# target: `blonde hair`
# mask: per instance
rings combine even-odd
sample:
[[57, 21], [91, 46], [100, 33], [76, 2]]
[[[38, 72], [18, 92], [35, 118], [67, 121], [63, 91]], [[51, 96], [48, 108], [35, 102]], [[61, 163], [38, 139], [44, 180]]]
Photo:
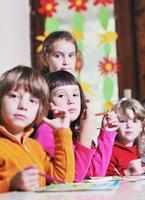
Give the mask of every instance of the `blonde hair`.
[[128, 112], [127, 111], [128, 109], [132, 109], [136, 117], [143, 122], [145, 119], [145, 110], [144, 108], [138, 100], [131, 98], [125, 99], [127, 98], [123, 98], [115, 104], [112, 109], [114, 111], [117, 113], [121, 110], [119, 109], [122, 109], [123, 113], [128, 116]]
[[33, 123], [34, 124], [39, 124], [42, 119], [43, 115], [47, 115], [48, 110], [48, 88], [47, 84], [45, 80], [39, 73], [39, 72], [34, 69], [30, 67], [24, 66], [19, 65], [7, 71], [1, 76], [0, 81], [0, 109], [1, 107], [2, 98], [9, 92], [13, 89], [17, 90], [22, 87], [32, 95], [40, 100], [40, 102], [36, 117]]
[[128, 109], [131, 109], [133, 112], [136, 118], [141, 121], [143, 128], [141, 133], [138, 137], [136, 141], [138, 144], [138, 141], [139, 137], [145, 134], [144, 132], [145, 122], [145, 110], [144, 108], [138, 100], [131, 98], [123, 98], [115, 104], [112, 109], [114, 111], [115, 111], [116, 114], [120, 113], [120, 110], [122, 110], [123, 114], [127, 116], [129, 116]]

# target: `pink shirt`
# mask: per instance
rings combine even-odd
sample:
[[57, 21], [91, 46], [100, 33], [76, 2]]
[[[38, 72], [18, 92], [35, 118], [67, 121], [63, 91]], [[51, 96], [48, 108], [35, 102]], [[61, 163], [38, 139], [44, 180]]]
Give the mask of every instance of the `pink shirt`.
[[[75, 164], [75, 177], [74, 182], [79, 182], [83, 180], [86, 176], [105, 176], [106, 172], [110, 159], [112, 151], [112, 148], [116, 134], [116, 131], [108, 131], [104, 129], [102, 129], [98, 138], [98, 143], [97, 147], [92, 146], [91, 148], [88, 148], [79, 143], [79, 141], [75, 142], [74, 143]], [[54, 142], [53, 132], [51, 127], [44, 122], [42, 122], [36, 131], [36, 133], [34, 137], [42, 146], [47, 153], [52, 157], [54, 156], [55, 147]]]

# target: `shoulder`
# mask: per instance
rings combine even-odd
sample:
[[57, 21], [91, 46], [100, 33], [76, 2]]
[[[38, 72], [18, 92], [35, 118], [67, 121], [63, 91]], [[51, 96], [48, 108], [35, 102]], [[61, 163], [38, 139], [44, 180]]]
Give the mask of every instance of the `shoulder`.
[[37, 127], [37, 128], [34, 135], [34, 138], [38, 138], [42, 133], [44, 138], [45, 135], [49, 136], [47, 135], [51, 134], [52, 136], [53, 132], [53, 128], [48, 125], [47, 123], [43, 122]]
[[36, 131], [41, 129], [45, 129], [52, 130], [52, 127], [47, 124], [46, 122], [41, 122], [39, 126], [37, 127]]
[[38, 141], [32, 138], [27, 138], [26, 143], [26, 145], [33, 146], [35, 146], [36, 149], [37, 147], [40, 148], [41, 146]]
[[30, 151], [35, 151], [39, 152], [39, 153], [44, 151], [42, 145], [36, 140], [32, 138], [27, 138], [26, 143], [25, 143], [29, 150], [30, 148]]

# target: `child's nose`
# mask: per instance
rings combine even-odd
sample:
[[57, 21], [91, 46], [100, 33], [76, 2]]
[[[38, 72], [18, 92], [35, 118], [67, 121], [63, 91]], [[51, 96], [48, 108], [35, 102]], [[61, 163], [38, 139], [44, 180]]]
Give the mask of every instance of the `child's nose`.
[[63, 65], [67, 65], [68, 61], [67, 55], [66, 57], [64, 54], [63, 59]]
[[128, 128], [129, 126], [129, 129], [132, 125], [132, 121], [130, 120], [128, 120], [127, 125]]
[[18, 107], [18, 109], [23, 110], [27, 110], [27, 104], [25, 100], [23, 99], [22, 98], [19, 102]]
[[69, 104], [73, 104], [74, 102], [72, 97], [68, 97], [67, 102]]

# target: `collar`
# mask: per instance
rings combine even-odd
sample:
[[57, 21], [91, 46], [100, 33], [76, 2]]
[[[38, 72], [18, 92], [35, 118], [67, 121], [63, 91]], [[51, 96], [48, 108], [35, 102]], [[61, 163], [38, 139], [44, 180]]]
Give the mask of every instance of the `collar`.
[[21, 144], [24, 144], [26, 139], [31, 135], [34, 129], [32, 128], [31, 127], [28, 131], [24, 131], [21, 133], [22, 137], [22, 143], [14, 136], [16, 135], [11, 134], [4, 126], [0, 125], [0, 134], [3, 135], [3, 136], [8, 138], [14, 142]]

